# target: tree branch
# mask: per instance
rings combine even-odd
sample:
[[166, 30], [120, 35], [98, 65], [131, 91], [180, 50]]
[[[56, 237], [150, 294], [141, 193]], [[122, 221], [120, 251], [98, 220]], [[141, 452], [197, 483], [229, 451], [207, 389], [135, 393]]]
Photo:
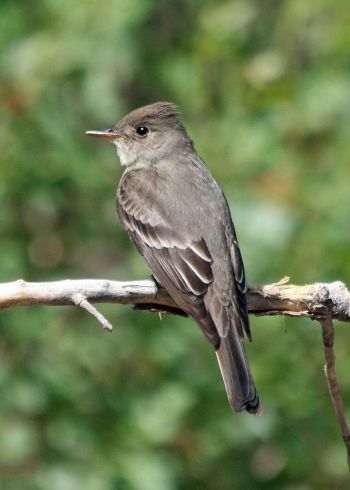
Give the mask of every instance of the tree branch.
[[[22, 280], [6, 283], [0, 283], [0, 310], [16, 306], [41, 305], [78, 305], [92, 313], [91, 307], [86, 308], [87, 303], [115, 303], [132, 305], [137, 309], [184, 315], [186, 314], [177, 306], [164, 289], [158, 285], [152, 277], [144, 280], [123, 282], [107, 280], [91, 279], [68, 280], [32, 283]], [[318, 320], [329, 317], [346, 322], [350, 321], [350, 293], [344, 284], [340, 282], [326, 283], [318, 283], [300, 286], [287, 284], [289, 278], [285, 277], [279, 282], [268, 285], [253, 285], [248, 288], [247, 297], [248, 308], [250, 313], [258, 315], [281, 315], [306, 316]]]
[[[334, 332], [332, 319], [350, 322], [350, 293], [344, 284], [340, 282], [326, 283], [318, 283], [300, 286], [288, 284], [289, 278], [285, 277], [279, 282], [268, 285], [256, 285], [248, 287], [247, 300], [249, 312], [258, 315], [281, 315], [304, 316], [320, 321], [323, 331], [323, 339], [326, 363], [325, 369], [330, 394], [336, 413], [342, 436], [347, 449], [348, 463], [350, 469], [350, 433], [345, 417], [344, 407], [335, 373]], [[41, 305], [75, 305], [84, 309], [94, 316], [106, 330], [112, 330], [112, 324], [90, 303], [116, 303], [133, 305], [134, 309], [187, 316], [174, 302], [167, 293], [165, 289], [158, 285], [152, 277], [144, 280], [123, 282], [107, 280], [85, 279], [33, 283], [22, 280], [0, 284], [0, 310], [16, 306]]]

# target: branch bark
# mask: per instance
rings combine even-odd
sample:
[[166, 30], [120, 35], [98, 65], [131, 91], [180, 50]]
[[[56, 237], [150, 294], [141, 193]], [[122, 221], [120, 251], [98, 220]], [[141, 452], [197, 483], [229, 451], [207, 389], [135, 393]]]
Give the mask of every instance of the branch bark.
[[[0, 284], [0, 310], [16, 306], [41, 305], [80, 305], [90, 303], [115, 303], [132, 305], [137, 309], [185, 315], [183, 311], [177, 306], [164, 289], [157, 284], [152, 277], [144, 280], [122, 282], [118, 281], [91, 279], [68, 280], [34, 283], [21, 280]], [[279, 282], [267, 285], [253, 285], [248, 288], [247, 297], [248, 308], [250, 313], [258, 315], [281, 315], [304, 316], [319, 320], [326, 318], [331, 318], [346, 322], [350, 322], [350, 293], [344, 284], [340, 282], [326, 283], [318, 283], [300, 286], [288, 284], [289, 278], [285, 277]]]

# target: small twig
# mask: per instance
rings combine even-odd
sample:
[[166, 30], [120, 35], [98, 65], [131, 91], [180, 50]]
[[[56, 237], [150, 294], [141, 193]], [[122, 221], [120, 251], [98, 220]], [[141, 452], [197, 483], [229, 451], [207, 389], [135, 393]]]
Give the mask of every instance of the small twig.
[[335, 410], [340, 430], [347, 452], [347, 462], [350, 471], [350, 431], [346, 419], [344, 405], [336, 376], [335, 364], [336, 360], [334, 349], [334, 330], [333, 323], [331, 318], [321, 319], [320, 321], [322, 328], [325, 357], [326, 364], [325, 365], [325, 372], [330, 394]]
[[104, 329], [108, 331], [112, 331], [113, 329], [112, 324], [105, 318], [103, 314], [98, 311], [86, 298], [82, 293], [77, 293], [72, 296], [72, 300], [75, 305], [85, 310], [97, 319]]

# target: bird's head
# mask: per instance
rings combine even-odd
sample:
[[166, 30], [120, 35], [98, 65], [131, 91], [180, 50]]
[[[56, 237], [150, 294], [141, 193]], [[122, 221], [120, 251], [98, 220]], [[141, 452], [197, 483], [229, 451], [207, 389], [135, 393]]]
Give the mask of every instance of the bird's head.
[[166, 102], [158, 102], [153, 104], [142, 107], [133, 111], [120, 120], [115, 126], [101, 131], [87, 131], [86, 134], [92, 136], [102, 138], [111, 142], [116, 146], [118, 156], [122, 165], [129, 166], [137, 163], [152, 164], [163, 159], [177, 151], [181, 150], [187, 144], [191, 144], [186, 132], [179, 118], [177, 109], [173, 104]]

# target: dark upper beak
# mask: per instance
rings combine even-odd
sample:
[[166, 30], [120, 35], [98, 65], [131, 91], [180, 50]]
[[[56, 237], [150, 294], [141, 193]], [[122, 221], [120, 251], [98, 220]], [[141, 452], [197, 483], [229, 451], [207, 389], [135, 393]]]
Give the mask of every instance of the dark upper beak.
[[112, 128], [109, 128], [101, 131], [96, 131], [92, 130], [90, 131], [86, 131], [86, 135], [92, 136], [109, 140], [111, 141], [118, 138], [122, 138], [126, 135], [120, 131], [116, 130]]

